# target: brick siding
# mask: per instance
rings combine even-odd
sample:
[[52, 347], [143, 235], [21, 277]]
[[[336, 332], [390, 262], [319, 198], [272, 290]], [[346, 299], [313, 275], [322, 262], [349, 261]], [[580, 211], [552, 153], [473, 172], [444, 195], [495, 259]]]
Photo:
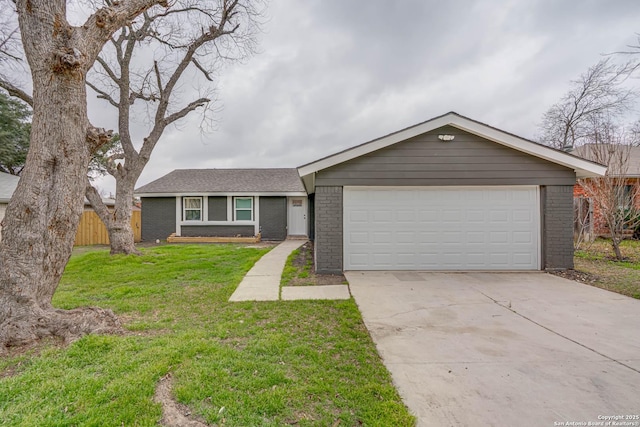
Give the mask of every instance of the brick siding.
[[543, 227], [544, 263], [543, 267], [546, 269], [568, 269], [573, 268], [573, 257], [574, 253], [573, 242], [573, 186], [548, 186], [542, 187], [543, 217]]
[[324, 187], [316, 187], [315, 200], [315, 264], [317, 273], [326, 274], [332, 274], [341, 273], [343, 268], [343, 188], [340, 186], [330, 186]]

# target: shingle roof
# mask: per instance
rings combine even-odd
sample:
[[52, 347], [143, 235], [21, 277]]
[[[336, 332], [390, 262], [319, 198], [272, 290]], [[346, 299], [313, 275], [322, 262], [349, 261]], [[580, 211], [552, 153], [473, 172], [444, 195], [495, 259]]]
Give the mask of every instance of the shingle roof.
[[17, 186], [19, 179], [19, 177], [12, 175], [6, 173], [0, 172], [0, 203], [8, 203], [12, 196]]
[[[627, 170], [625, 175], [629, 177], [640, 177], [640, 147], [636, 146], [622, 146], [626, 149], [629, 148], [628, 165]], [[591, 148], [589, 143], [584, 145], [580, 146], [571, 151], [571, 154], [590, 160], [593, 157]]]
[[167, 193], [272, 193], [305, 192], [296, 168], [282, 168], [280, 169], [181, 169], [175, 170], [164, 176], [135, 190], [136, 194]]

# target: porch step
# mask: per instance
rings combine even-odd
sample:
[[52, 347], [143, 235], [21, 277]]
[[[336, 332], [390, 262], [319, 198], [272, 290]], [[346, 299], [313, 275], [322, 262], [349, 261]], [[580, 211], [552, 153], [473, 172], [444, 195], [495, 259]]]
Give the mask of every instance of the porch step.
[[203, 236], [195, 237], [179, 236], [175, 236], [175, 233], [172, 233], [167, 239], [167, 243], [259, 243], [261, 240], [261, 234], [251, 237], [223, 237]]

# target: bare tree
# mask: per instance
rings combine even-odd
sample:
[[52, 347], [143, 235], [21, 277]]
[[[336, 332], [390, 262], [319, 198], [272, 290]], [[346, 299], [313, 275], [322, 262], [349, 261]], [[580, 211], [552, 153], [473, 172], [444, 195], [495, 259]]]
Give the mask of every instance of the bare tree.
[[[253, 0], [182, 1], [170, 10], [143, 13], [140, 18], [124, 27], [110, 39], [110, 43], [97, 59], [97, 63], [88, 81], [88, 85], [111, 106], [117, 109], [119, 117], [118, 126], [122, 150], [112, 155], [106, 165], [106, 171], [116, 179], [115, 209], [109, 210], [91, 183], [87, 181], [86, 196], [106, 226], [109, 234], [111, 253], [137, 253], [134, 243], [131, 221], [134, 186], [166, 128], [199, 108], [205, 108], [211, 101], [211, 97], [198, 95], [188, 103], [176, 97], [182, 79], [189, 78], [191, 82], [197, 73], [210, 83], [220, 59], [241, 58], [253, 51], [255, 26], [260, 12], [254, 7], [258, 2]], [[131, 128], [134, 104], [144, 106], [152, 118], [147, 135], [136, 145]]]
[[592, 202], [594, 210], [604, 223], [609, 232], [612, 246], [616, 259], [623, 260], [623, 255], [620, 248], [620, 244], [625, 237], [625, 231], [634, 229], [640, 225], [640, 219], [634, 209], [634, 201], [638, 196], [638, 187], [634, 185], [629, 185], [628, 174], [630, 151], [629, 136], [610, 122], [594, 126], [597, 130], [588, 138], [589, 142], [578, 149], [576, 153], [583, 157], [601, 164], [608, 166], [606, 176], [582, 179], [578, 182]]
[[[0, 246], [0, 353], [8, 346], [24, 344], [50, 335], [70, 339], [90, 332], [111, 330], [118, 327], [118, 321], [111, 311], [94, 308], [76, 309], [68, 311], [52, 308], [51, 301], [71, 252], [83, 206], [88, 165], [92, 153], [111, 138], [111, 133], [91, 125], [87, 115], [86, 76], [104, 45], [117, 30], [153, 7], [171, 10], [167, 0], [126, 0], [114, 1], [94, 10], [82, 25], [74, 26], [69, 23], [65, 0], [16, 0], [15, 4], [24, 54], [30, 68], [33, 87], [33, 97], [22, 91], [15, 93], [33, 106], [33, 115], [29, 154], [16, 191], [7, 208]], [[7, 88], [11, 82], [3, 81], [2, 87]]]
[[565, 95], [544, 114], [541, 126], [541, 142], [557, 149], [568, 150], [585, 143], [596, 131], [593, 127], [594, 123], [598, 123], [605, 119], [614, 120], [627, 113], [637, 98], [636, 92], [623, 84], [636, 67], [633, 63], [618, 65], [612, 62], [611, 57], [600, 61], [589, 69], [577, 80], [572, 82], [572, 87]]
[[593, 242], [594, 238], [593, 229], [593, 213], [592, 209], [593, 203], [591, 198], [582, 194], [581, 196], [575, 197], [573, 201], [574, 209], [574, 249], [578, 250], [582, 249], [585, 243], [589, 244]]

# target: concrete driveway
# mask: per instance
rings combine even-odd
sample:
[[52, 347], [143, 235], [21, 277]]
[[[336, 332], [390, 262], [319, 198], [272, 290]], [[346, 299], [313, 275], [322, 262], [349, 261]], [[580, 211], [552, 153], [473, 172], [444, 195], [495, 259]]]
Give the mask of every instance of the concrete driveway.
[[[418, 426], [520, 425], [529, 426], [585, 425], [606, 420], [602, 417], [640, 415], [640, 301], [543, 273], [433, 273], [411, 272], [346, 272], [350, 288], [374, 341], [406, 404], [419, 419]], [[639, 418], [622, 420], [633, 423], [617, 425], [640, 425]]]

